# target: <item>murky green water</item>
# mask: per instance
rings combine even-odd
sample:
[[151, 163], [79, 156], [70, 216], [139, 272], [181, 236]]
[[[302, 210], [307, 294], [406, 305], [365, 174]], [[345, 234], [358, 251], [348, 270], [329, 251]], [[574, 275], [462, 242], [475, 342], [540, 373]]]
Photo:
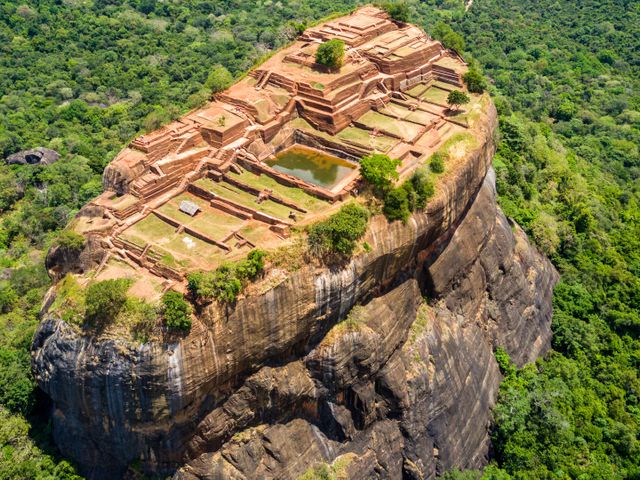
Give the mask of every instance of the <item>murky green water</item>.
[[352, 163], [336, 157], [328, 155], [316, 150], [297, 145], [295, 145], [277, 154], [275, 159], [265, 162], [270, 166], [276, 170], [287, 174], [295, 176], [305, 181], [327, 189], [331, 189], [353, 171], [355, 167]]

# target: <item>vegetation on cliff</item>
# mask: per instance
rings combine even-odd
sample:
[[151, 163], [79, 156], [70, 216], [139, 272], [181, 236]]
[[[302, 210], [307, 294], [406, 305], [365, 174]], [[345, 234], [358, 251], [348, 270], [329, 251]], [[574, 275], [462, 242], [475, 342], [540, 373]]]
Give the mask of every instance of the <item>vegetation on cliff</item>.
[[[420, 23], [449, 47], [470, 52], [488, 79], [501, 115], [501, 143], [495, 163], [502, 209], [518, 221], [561, 271], [563, 278], [555, 293], [554, 352], [546, 360], [506, 376], [496, 411], [495, 445], [497, 465], [484, 473], [489, 478], [631, 478], [639, 475], [640, 414], [638, 373], [640, 353], [640, 228], [638, 188], [640, 130], [638, 4], [621, 0], [588, 0], [580, 2], [481, 0], [465, 14], [462, 0], [408, 2], [410, 21]], [[50, 167], [0, 164], [0, 367], [0, 477], [5, 478], [73, 478], [71, 466], [41, 452], [49, 450], [45, 426], [32, 415], [47, 406], [37, 403], [29, 366], [29, 347], [42, 298], [49, 284], [42, 255], [81, 205], [101, 191], [101, 170], [128, 139], [141, 129], [164, 122], [205, 99], [210, 90], [229, 80], [222, 69], [211, 79], [213, 65], [220, 65], [237, 77], [267, 52], [288, 42], [308, 19], [317, 19], [328, 11], [347, 10], [356, 2], [343, 0], [214, 3], [195, 0], [178, 3], [139, 0], [118, 3], [46, 1], [37, 2], [0, 1], [0, 47], [3, 53], [0, 68], [0, 157], [29, 147], [48, 146], [62, 153], [62, 158]], [[466, 79], [470, 89], [478, 79]]]
[[[431, 181], [428, 168], [422, 167], [416, 170], [410, 179], [398, 186], [393, 186], [399, 177], [397, 169], [401, 162], [396, 159], [391, 159], [385, 154], [372, 154], [361, 159], [360, 164], [362, 177], [371, 187], [374, 195], [383, 201], [382, 210], [388, 220], [392, 221], [397, 220], [406, 221], [411, 213], [424, 208], [428, 200], [434, 193], [434, 187]], [[444, 165], [440, 171], [431, 168], [432, 173], [442, 173]]]
[[343, 206], [339, 211], [328, 218], [313, 225], [309, 228], [308, 237], [309, 249], [312, 255], [323, 257], [341, 258], [352, 254], [355, 249], [358, 240], [363, 236], [366, 231], [370, 215], [369, 211], [364, 207], [355, 203], [350, 203]]
[[233, 303], [244, 287], [246, 283], [256, 278], [264, 270], [264, 260], [266, 253], [258, 248], [249, 252], [246, 259], [234, 262], [226, 262], [211, 272], [200, 271], [192, 273], [187, 276], [189, 290], [194, 300], [199, 301], [210, 301], [214, 299], [222, 302]]

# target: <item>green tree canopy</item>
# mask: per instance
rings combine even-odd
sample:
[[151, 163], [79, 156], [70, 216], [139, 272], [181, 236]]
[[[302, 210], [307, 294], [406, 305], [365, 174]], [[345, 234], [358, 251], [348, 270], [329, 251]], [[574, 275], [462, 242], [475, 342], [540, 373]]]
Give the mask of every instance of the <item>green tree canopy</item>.
[[315, 59], [317, 63], [331, 70], [338, 70], [342, 67], [344, 58], [344, 50], [345, 48], [343, 40], [332, 39], [319, 45], [317, 50]]
[[212, 93], [217, 93], [225, 90], [233, 84], [233, 77], [229, 71], [223, 66], [219, 64], [214, 65], [204, 84], [205, 89]]
[[450, 26], [442, 21], [436, 22], [436, 24], [432, 32], [433, 37], [441, 41], [445, 47], [452, 49], [461, 54], [465, 49], [465, 42], [462, 36], [454, 31]]
[[131, 281], [127, 279], [113, 279], [96, 282], [90, 285], [86, 292], [86, 297], [85, 301], [86, 309], [86, 318], [92, 325], [101, 328], [105, 326], [114, 320], [125, 306], [127, 299], [127, 291], [131, 284]]
[[486, 80], [483, 76], [477, 69], [471, 68], [463, 75], [463, 79], [470, 93], [483, 93], [487, 86]]
[[383, 8], [389, 15], [392, 19], [396, 21], [405, 23], [409, 21], [410, 11], [409, 6], [403, 1], [397, 1], [393, 2], [388, 2], [383, 4]]
[[191, 307], [182, 294], [178, 292], [169, 290], [162, 296], [163, 312], [162, 310], [163, 316], [166, 326], [170, 329], [188, 331], [191, 327]]
[[398, 179], [397, 167], [402, 163], [399, 159], [392, 159], [386, 155], [375, 153], [371, 155], [364, 157], [360, 160], [360, 171], [363, 178], [376, 189], [382, 192], [387, 191], [392, 185], [393, 181]]
[[451, 107], [456, 107], [456, 110], [460, 106], [469, 103], [470, 99], [468, 95], [463, 92], [456, 90], [452, 90], [448, 95], [447, 99], [447, 103], [451, 109]]

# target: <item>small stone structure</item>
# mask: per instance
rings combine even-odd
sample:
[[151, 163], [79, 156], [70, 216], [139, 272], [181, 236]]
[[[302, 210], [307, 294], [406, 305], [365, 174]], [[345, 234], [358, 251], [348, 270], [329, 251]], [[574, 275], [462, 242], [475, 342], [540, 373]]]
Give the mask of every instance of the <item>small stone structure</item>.
[[192, 202], [187, 200], [183, 200], [180, 204], [179, 209], [180, 211], [189, 215], [193, 217], [194, 216], [200, 211], [200, 207], [196, 204]]

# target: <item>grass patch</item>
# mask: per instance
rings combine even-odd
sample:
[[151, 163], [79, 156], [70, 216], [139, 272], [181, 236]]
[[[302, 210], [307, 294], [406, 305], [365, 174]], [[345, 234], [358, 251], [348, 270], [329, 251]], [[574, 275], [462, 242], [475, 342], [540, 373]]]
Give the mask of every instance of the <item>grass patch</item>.
[[398, 139], [392, 138], [385, 135], [372, 136], [370, 131], [354, 127], [346, 127], [335, 136], [340, 139], [350, 141], [365, 147], [369, 147], [381, 152], [387, 152], [398, 143]]
[[428, 326], [429, 310], [429, 305], [424, 301], [419, 307], [417, 313], [416, 318], [410, 328], [409, 341], [412, 345], [416, 341], [425, 330]]
[[406, 140], [410, 140], [416, 136], [420, 130], [421, 127], [415, 124], [392, 118], [375, 111], [369, 111], [359, 118], [358, 122], [363, 124], [371, 128], [383, 130], [391, 134], [396, 135]]
[[429, 87], [427, 91], [423, 93], [420, 97], [420, 99], [426, 101], [435, 103], [441, 105], [447, 105], [447, 99], [449, 92], [445, 90], [435, 87]]
[[246, 170], [239, 174], [235, 173], [229, 173], [228, 175], [248, 186], [259, 189], [267, 188], [273, 191], [273, 194], [285, 200], [291, 201], [298, 206], [310, 212], [317, 212], [321, 211], [327, 207], [328, 203], [307, 193], [303, 190], [299, 188], [289, 187], [283, 185], [279, 183], [273, 178], [266, 175], [256, 175]]

